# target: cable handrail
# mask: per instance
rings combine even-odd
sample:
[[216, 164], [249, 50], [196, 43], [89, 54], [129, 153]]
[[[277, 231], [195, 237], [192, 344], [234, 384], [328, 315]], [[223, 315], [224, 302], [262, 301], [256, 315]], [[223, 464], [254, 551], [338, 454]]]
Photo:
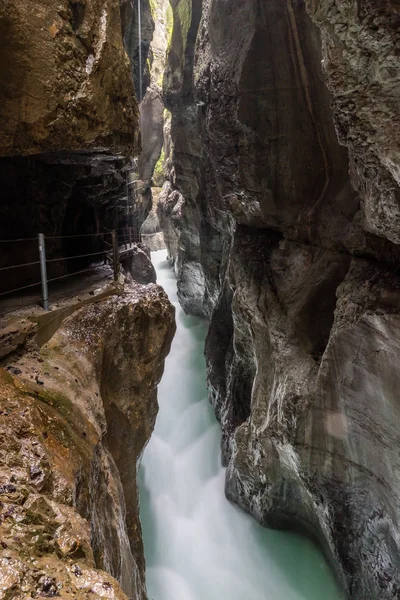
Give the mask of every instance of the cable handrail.
[[[7, 240], [0, 240], [0, 243], [15, 243], [36, 241], [38, 244], [39, 256], [39, 260], [8, 266], [0, 267], [0, 272], [31, 266], [40, 265], [40, 281], [15, 288], [0, 293], [0, 297], [13, 294], [20, 291], [42, 285], [42, 299], [44, 310], [49, 310], [48, 293], [48, 284], [54, 282], [92, 271], [101, 267], [101, 259], [89, 261], [90, 267], [47, 279], [47, 265], [54, 263], [77, 259], [81, 259], [93, 257], [103, 257], [103, 264], [111, 264], [113, 268], [115, 282], [118, 278], [120, 270], [120, 259], [126, 250], [131, 249], [133, 245], [139, 241], [136, 228], [130, 227], [121, 228], [97, 233], [68, 235], [62, 236], [47, 236], [40, 234], [34, 238], [18, 238]], [[46, 259], [46, 240], [76, 239], [74, 238], [100, 238], [102, 243], [103, 250], [95, 252], [89, 252], [82, 254], [71, 256], [64, 256]]]
[[73, 256], [69, 257], [70, 256], [51, 259], [46, 259], [46, 263], [50, 263], [55, 262], [70, 260], [80, 258], [88, 257], [92, 256], [103, 255], [107, 253], [107, 250], [102, 250], [104, 251], [98, 252], [85, 254]]
[[100, 267], [101, 265], [94, 265], [90, 267], [89, 268], [78, 271], [77, 271], [60, 276], [50, 279], [47, 280], [48, 283], [63, 279], [83, 273], [90, 271], [92, 271], [95, 269]]
[[22, 238], [7, 240], [0, 240], [0, 243], [7, 243], [18, 242], [33, 241], [37, 241], [38, 238], [36, 237], [32, 238]]
[[40, 261], [36, 261], [32, 262], [21, 264], [3, 267], [0, 268], [0, 271], [8, 270], [10, 269], [23, 267], [28, 266], [37, 265], [35, 264], [40, 264]]
[[73, 238], [92, 237], [103, 237], [107, 235], [112, 235], [112, 232], [100, 232], [102, 233], [88, 234], [78, 234], [59, 236], [45, 236], [46, 239], [69, 239]]
[[[83, 234], [63, 235], [59, 236], [47, 235], [43, 236], [47, 239], [68, 239], [72, 238], [91, 237], [103, 237], [108, 235], [112, 235], [112, 231], [107, 231], [98, 233], [90, 234]], [[26, 238], [18, 238], [12, 239], [0, 240], [0, 243], [9, 243], [18, 242], [33, 241], [37, 241], [39, 237], [30, 237]]]
[[[62, 235], [58, 236], [52, 235], [44, 235], [45, 239], [53, 240], [56, 239], [71, 239], [75, 238], [96, 237], [103, 237], [112, 235], [112, 231], [107, 231], [103, 232], [89, 234], [82, 234]], [[38, 237], [30, 237], [26, 238], [19, 238], [0, 240], [0, 243], [10, 243], [30, 241], [37, 241]], [[134, 229], [131, 227], [124, 228], [119, 228], [115, 231], [124, 232], [125, 236], [129, 237], [129, 229]]]
[[33, 284], [31, 284], [13, 289], [14, 290], [9, 290], [5, 292], [1, 292], [0, 295], [1, 296], [8, 294], [11, 294], [21, 290], [36, 286], [41, 285], [41, 281], [38, 282]]

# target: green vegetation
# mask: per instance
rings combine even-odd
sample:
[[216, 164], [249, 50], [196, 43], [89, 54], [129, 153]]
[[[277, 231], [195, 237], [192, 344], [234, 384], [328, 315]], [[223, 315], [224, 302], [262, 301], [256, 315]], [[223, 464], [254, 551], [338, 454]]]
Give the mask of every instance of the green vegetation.
[[54, 390], [44, 388], [35, 392], [35, 396], [41, 401], [49, 405], [54, 408], [64, 417], [68, 419], [73, 413], [74, 411], [72, 403], [66, 396]]
[[160, 155], [159, 159], [156, 164], [154, 171], [154, 176], [158, 179], [162, 178], [164, 175], [164, 167], [165, 157], [164, 148], [163, 148]]
[[153, 21], [155, 21], [155, 15], [157, 7], [157, 3], [156, 0], [149, 0], [150, 9], [152, 18], [153, 18]]
[[176, 10], [178, 18], [180, 23], [183, 47], [186, 48], [187, 41], [187, 37], [191, 26], [192, 16], [192, 4], [191, 0], [180, 0]]
[[59, 392], [54, 390], [44, 388], [38, 389], [38, 386], [32, 386], [28, 385], [28, 390], [21, 391], [21, 395], [27, 397], [33, 397], [47, 407], [46, 411], [48, 419], [48, 432], [52, 434], [62, 446], [69, 448], [71, 447], [80, 452], [81, 457], [89, 458], [90, 454], [90, 450], [86, 439], [82, 439], [80, 433], [84, 426], [86, 430], [86, 421], [81, 412], [66, 396]]
[[171, 45], [174, 22], [174, 16], [173, 11], [171, 6], [168, 1], [168, 4], [166, 14], [166, 20], [167, 42], [167, 49], [169, 49]]

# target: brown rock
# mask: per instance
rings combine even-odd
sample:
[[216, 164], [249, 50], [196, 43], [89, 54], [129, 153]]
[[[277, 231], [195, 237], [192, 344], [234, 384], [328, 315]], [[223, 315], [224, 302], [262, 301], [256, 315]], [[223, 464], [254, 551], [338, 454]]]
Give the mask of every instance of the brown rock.
[[29, 383], [30, 358], [27, 354], [17, 363], [22, 373], [18, 379], [5, 371], [0, 372], [0, 536], [4, 544], [0, 549], [0, 595], [7, 595], [12, 588], [16, 598], [26, 598], [30, 593], [67, 598], [72, 594], [85, 600], [93, 596], [123, 600], [128, 596], [137, 600], [145, 599], [144, 564], [136, 486], [136, 462], [153, 429], [157, 408], [156, 387], [162, 375], [163, 365], [174, 332], [173, 309], [162, 290], [155, 285], [130, 287], [123, 294], [83, 308], [72, 315], [41, 350], [42, 362], [34, 361], [45, 386]]
[[75, 150], [104, 148], [127, 155], [132, 154], [137, 147], [137, 129], [138, 117], [129, 60], [123, 46], [119, 0], [66, 0], [48, 1], [3, 0], [0, 10], [0, 155], [26, 155], [61, 149]]

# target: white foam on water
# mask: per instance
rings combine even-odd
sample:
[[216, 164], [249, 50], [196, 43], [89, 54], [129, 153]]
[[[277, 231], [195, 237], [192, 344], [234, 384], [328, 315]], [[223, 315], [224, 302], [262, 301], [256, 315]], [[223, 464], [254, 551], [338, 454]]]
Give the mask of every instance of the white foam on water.
[[220, 464], [220, 430], [208, 401], [205, 383], [206, 372], [203, 352], [207, 323], [198, 318], [185, 315], [178, 304], [174, 272], [166, 260], [166, 251], [151, 253], [157, 272], [158, 282], [165, 290], [176, 309], [177, 331], [158, 392], [160, 409], [154, 433], [145, 451], [139, 473], [141, 516], [147, 568], [147, 586], [149, 600], [339, 600], [341, 596], [330, 570], [321, 554], [310, 541], [295, 534], [264, 529], [250, 517], [228, 502], [224, 494], [225, 471]]

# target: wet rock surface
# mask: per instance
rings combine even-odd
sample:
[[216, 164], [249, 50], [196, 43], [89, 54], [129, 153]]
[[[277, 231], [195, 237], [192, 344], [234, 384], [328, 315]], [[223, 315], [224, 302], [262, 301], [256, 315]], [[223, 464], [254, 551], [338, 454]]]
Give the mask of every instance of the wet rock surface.
[[[1, 362], [6, 369], [0, 371], [0, 596], [8, 599], [44, 597], [109, 598], [145, 600], [144, 563], [136, 485], [136, 463], [152, 431], [157, 411], [156, 390], [174, 331], [173, 307], [158, 286], [132, 283], [82, 304], [69, 305], [39, 317], [39, 328], [29, 319], [10, 318], [0, 333]], [[30, 262], [29, 268], [2, 272], [0, 292], [39, 282], [37, 234], [45, 233], [49, 278], [72, 274], [104, 259], [104, 239], [95, 236], [115, 229], [126, 232], [130, 226], [135, 240], [150, 208], [147, 181], [135, 201], [131, 182], [134, 157], [140, 152], [139, 113], [133, 84], [140, 97], [138, 61], [139, 49], [137, 3], [130, 0], [61, 0], [54, 2], [6, 1], [0, 6], [0, 182], [2, 189], [0, 205], [0, 237], [7, 250], [1, 253], [0, 268]], [[147, 60], [154, 27], [150, 3], [142, 0], [142, 27], [143, 91], [149, 82]], [[145, 248], [135, 247], [128, 270], [137, 282], [155, 282], [154, 270]], [[85, 253], [96, 257], [81, 259]]]
[[141, 244], [142, 245], [134, 245], [130, 256], [122, 262], [122, 264], [125, 270], [132, 278], [135, 282], [142, 284], [156, 283], [156, 273], [150, 257], [150, 253], [145, 246]]
[[398, 104], [393, 102], [398, 83], [398, 61], [393, 60], [396, 2], [367, 3], [290, 0], [269, 3], [210, 0], [200, 3], [182, 1], [174, 3], [174, 28], [164, 84], [166, 104], [171, 113], [171, 150], [166, 183], [160, 196], [159, 216], [168, 252], [178, 272], [179, 299], [185, 311], [211, 318], [206, 347], [209, 395], [223, 429], [223, 455], [227, 466], [226, 495], [266, 526], [298, 529], [319, 541], [350, 598], [395, 599], [399, 592], [399, 496], [397, 470], [398, 424], [397, 394], [398, 376], [393, 360], [397, 352], [400, 311], [397, 232]]
[[161, 229], [158, 213], [158, 206], [162, 190], [163, 189], [152, 187], [152, 208], [146, 220], [143, 224], [141, 230], [141, 236], [143, 244], [152, 251], [157, 251], [165, 249], [166, 247], [164, 239], [164, 235]]
[[123, 46], [122, 29], [119, 0], [84, 0], [80, 2], [58, 1], [54, 3], [28, 2], [24, 0], [5, 0], [0, 7], [1, 54], [0, 156], [24, 155], [63, 149], [79, 150], [98, 148], [112, 148], [116, 152], [133, 152], [136, 147], [138, 115], [128, 57]]
[[[136, 101], [130, 61], [124, 45], [123, 33], [137, 28], [137, 22], [118, 0], [83, 0], [78, 2], [65, 0], [49, 3], [6, 0], [0, 7], [1, 68], [0, 95], [0, 183], [2, 190], [0, 205], [0, 240], [31, 238], [25, 242], [9, 243], [1, 254], [0, 266], [5, 267], [38, 261], [37, 234], [42, 233], [51, 238], [47, 244], [48, 259], [53, 260], [84, 254], [94, 254], [105, 248], [101, 239], [85, 237], [60, 241], [59, 237], [100, 233], [119, 227], [135, 226], [138, 231], [145, 217], [139, 210], [137, 223], [133, 223], [133, 214], [127, 215], [127, 205], [133, 203], [133, 189], [128, 186], [133, 156], [140, 151], [138, 106]], [[31, 266], [4, 271], [0, 287], [1, 292], [36, 283], [40, 280], [38, 266]], [[49, 264], [49, 277], [57, 277], [89, 266], [91, 260], [61, 261]]]
[[161, 96], [160, 89], [155, 86], [148, 89], [146, 94], [140, 107], [141, 117], [141, 125], [143, 134], [142, 151], [139, 160], [139, 176], [141, 180], [150, 182], [153, 176], [154, 169], [159, 158], [163, 144], [164, 106]]
[[152, 208], [146, 220], [143, 224], [140, 232], [148, 235], [153, 234], [160, 232], [160, 225], [158, 215], [158, 203], [161, 192], [161, 188], [152, 187]]
[[168, 42], [167, 13], [170, 5], [164, 0], [153, 0], [151, 4], [152, 17], [155, 25], [150, 42], [150, 46], [148, 66], [149, 70], [149, 83], [140, 106], [140, 124], [142, 135], [142, 151], [139, 158], [139, 180], [151, 182], [155, 168], [160, 156], [164, 141], [163, 129], [164, 125], [164, 105], [162, 97], [162, 89], [167, 46]]
[[400, 10], [397, 2], [384, 0], [374, 1], [333, 3], [328, 1], [315, 2], [309, 0], [306, 4], [313, 19], [321, 29], [322, 39], [323, 68], [329, 88], [333, 95], [333, 109], [339, 140], [349, 148], [353, 184], [357, 187], [362, 199], [363, 224], [365, 229], [398, 244], [400, 240], [399, 204], [400, 120], [399, 114], [400, 72], [398, 56], [398, 32], [400, 24]]
[[132, 78], [134, 83], [137, 100], [143, 99], [150, 81], [150, 73], [149, 64], [151, 57], [151, 43], [153, 38], [155, 26], [153, 10], [153, 0], [141, 0], [140, 4], [141, 8], [141, 26], [142, 82], [142, 88], [140, 89], [139, 39], [139, 27], [138, 2], [134, 0], [120, 0], [120, 6], [124, 44], [130, 59]]
[[[164, 136], [165, 112], [162, 94], [162, 89], [168, 39], [168, 21], [172, 16], [171, 9], [167, 0], [155, 0], [151, 3], [151, 12], [154, 23], [154, 30], [150, 44], [148, 65], [149, 75], [149, 83], [140, 106], [140, 124], [142, 135], [142, 150], [138, 160], [139, 195], [141, 204], [145, 207], [144, 216], [140, 223], [142, 227], [141, 233], [146, 235], [147, 246], [153, 250], [163, 249], [163, 242], [162, 235], [152, 236], [160, 231], [157, 221], [156, 211], [159, 193], [158, 187], [162, 186], [164, 182]], [[147, 224], [143, 226], [146, 220]]]
[[32, 348], [12, 363], [14, 369], [0, 370], [0, 517], [1, 595], [8, 598], [63, 597], [145, 598], [144, 565], [136, 486], [136, 462], [152, 431], [157, 411], [156, 387], [162, 375], [164, 359], [167, 354], [174, 331], [173, 309], [163, 291], [157, 285], [143, 286], [130, 284], [120, 294], [81, 309], [65, 320], [51, 340], [40, 349]]

